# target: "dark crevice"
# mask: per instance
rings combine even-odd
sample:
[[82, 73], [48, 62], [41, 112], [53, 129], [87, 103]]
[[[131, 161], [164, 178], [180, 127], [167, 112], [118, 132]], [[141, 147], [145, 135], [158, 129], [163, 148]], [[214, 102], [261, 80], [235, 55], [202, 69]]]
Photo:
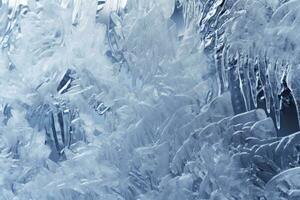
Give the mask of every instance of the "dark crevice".
[[286, 136], [296, 132], [299, 131], [299, 125], [297, 113], [297, 109], [295, 101], [291, 91], [288, 87], [288, 86], [285, 79], [285, 77], [282, 82], [282, 90], [279, 96], [281, 102], [280, 113], [280, 129], [278, 133], [278, 136], [283, 137], [281, 136]]

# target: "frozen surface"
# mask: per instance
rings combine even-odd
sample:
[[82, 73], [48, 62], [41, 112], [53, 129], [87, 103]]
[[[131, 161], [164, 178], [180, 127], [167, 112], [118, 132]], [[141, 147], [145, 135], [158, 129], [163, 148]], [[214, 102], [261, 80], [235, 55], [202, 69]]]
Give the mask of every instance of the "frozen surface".
[[299, 116], [300, 96], [299, 43], [298, 39], [300, 0], [294, 0], [146, 0], [0, 0], [0, 200], [17, 200], [97, 200], [191, 200], [198, 199], [217, 200], [248, 199], [287, 200], [300, 198], [300, 141]]

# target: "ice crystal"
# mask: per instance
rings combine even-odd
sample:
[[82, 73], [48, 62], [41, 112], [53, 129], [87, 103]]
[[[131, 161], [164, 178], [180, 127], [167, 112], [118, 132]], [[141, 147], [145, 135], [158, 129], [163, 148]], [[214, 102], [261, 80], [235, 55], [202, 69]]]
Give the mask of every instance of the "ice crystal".
[[299, 199], [300, 111], [298, 32], [300, 2], [296, 0], [146, 0], [0, 0], [0, 170], [0, 199], [62, 199], [148, 200], [159, 199], [163, 200], [202, 199], [212, 200], [223, 199]]

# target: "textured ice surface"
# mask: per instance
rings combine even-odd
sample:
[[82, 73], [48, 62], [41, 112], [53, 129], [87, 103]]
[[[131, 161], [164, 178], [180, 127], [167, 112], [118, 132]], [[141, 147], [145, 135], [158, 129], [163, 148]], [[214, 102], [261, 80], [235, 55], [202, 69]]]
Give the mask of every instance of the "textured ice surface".
[[180, 200], [205, 199], [209, 200], [300, 199], [299, 169], [300, 155], [299, 108], [300, 104], [299, 75], [299, 46], [298, 35], [300, 1], [253, 0], [72, 0], [0, 0], [0, 199], [40, 200], [99, 200]]

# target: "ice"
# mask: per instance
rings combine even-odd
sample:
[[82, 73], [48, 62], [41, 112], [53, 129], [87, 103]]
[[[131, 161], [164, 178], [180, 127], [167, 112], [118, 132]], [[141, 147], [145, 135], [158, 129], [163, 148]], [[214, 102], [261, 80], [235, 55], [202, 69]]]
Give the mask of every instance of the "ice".
[[139, 200], [242, 199], [299, 199], [299, 181], [300, 139], [299, 116], [300, 94], [298, 81], [299, 73], [299, 41], [297, 36], [299, 27], [299, 1], [248, 0], [149, 0], [51, 0], [27, 1], [5, 0], [0, 3], [0, 199], [71, 199]]
[[299, 73], [299, 66], [296, 65], [294, 66], [290, 69], [288, 80], [290, 88], [292, 91], [292, 93], [294, 97], [295, 102], [296, 102], [298, 114], [298, 120], [300, 120], [300, 110], [299, 105], [300, 107], [300, 101], [299, 103], [300, 99], [300, 92], [297, 86], [296, 85], [298, 84], [299, 80], [295, 77], [297, 73], [298, 75]]
[[[261, 139], [268, 138], [274, 138], [276, 137], [275, 132], [276, 134], [276, 128], [275, 130], [274, 124], [271, 118], [266, 118], [266, 119], [256, 122], [251, 128], [252, 135], [256, 137]], [[267, 135], [262, 135], [265, 134]]]
[[235, 114], [238, 114], [246, 111], [246, 107], [245, 100], [242, 93], [239, 76], [238, 71], [238, 63], [239, 55], [237, 54], [229, 58], [228, 65], [229, 70], [228, 74], [229, 84], [228, 82], [229, 90], [231, 90], [231, 99], [233, 106], [233, 107]]
[[298, 180], [299, 172], [298, 174], [299, 168], [294, 168], [285, 171], [281, 173], [276, 176], [271, 180], [269, 182], [266, 187], [266, 196], [269, 198], [279, 198], [279, 196], [283, 195], [290, 199], [295, 199], [299, 198], [299, 189]]
[[245, 59], [242, 55], [241, 57], [240, 62], [239, 73], [239, 75], [241, 83], [240, 83], [242, 88], [244, 100], [246, 104], [246, 110], [250, 110], [254, 107], [253, 103], [254, 104], [252, 100], [253, 100], [250, 88], [249, 71], [249, 65], [247, 56]]

